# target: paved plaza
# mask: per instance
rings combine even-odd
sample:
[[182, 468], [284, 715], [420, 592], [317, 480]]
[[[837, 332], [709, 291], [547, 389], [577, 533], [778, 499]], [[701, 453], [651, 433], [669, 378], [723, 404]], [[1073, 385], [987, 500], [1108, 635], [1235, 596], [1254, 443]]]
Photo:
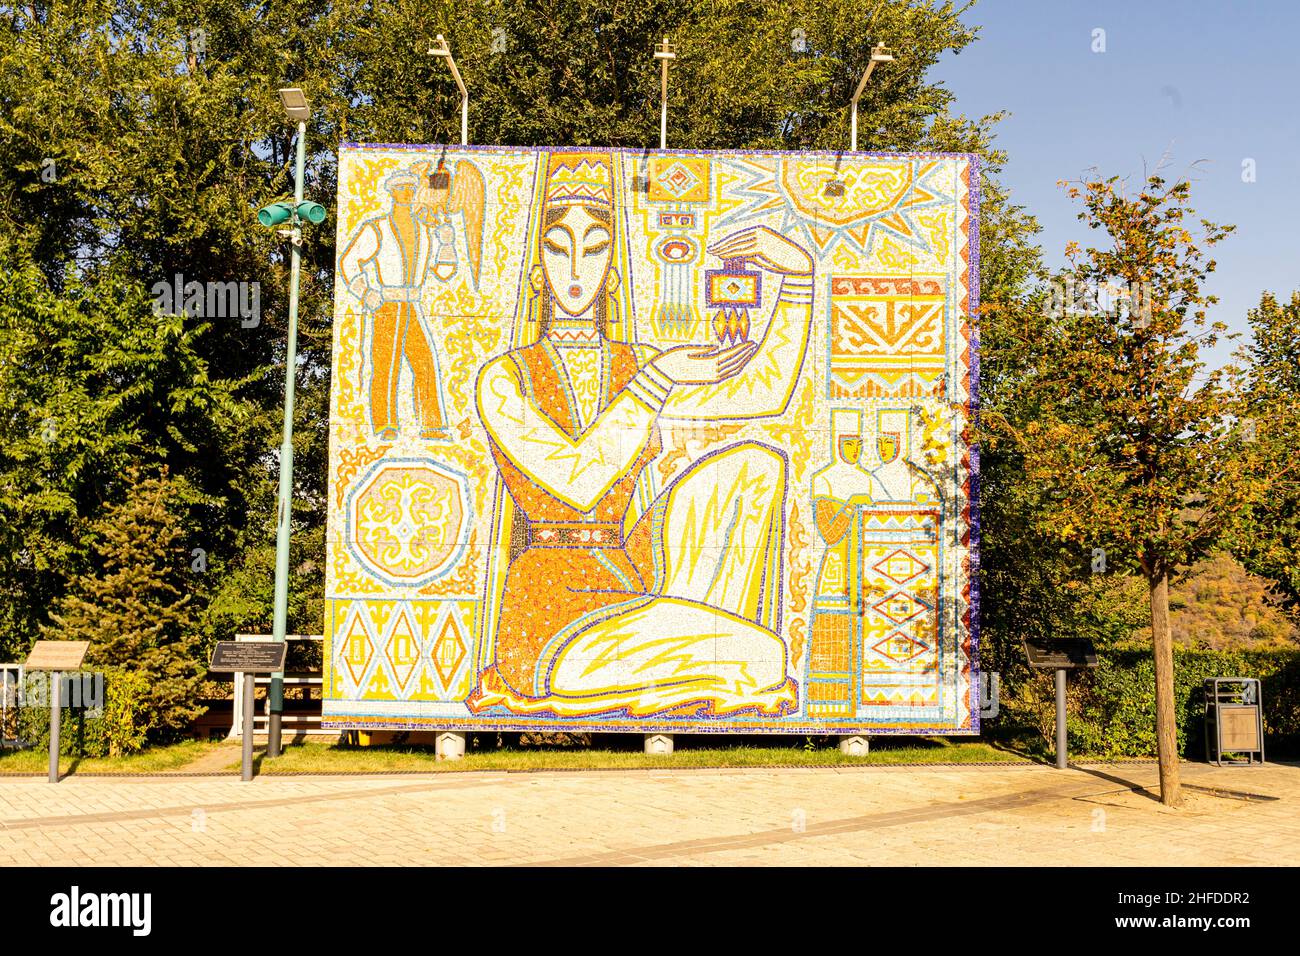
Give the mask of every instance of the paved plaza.
[[492, 772], [347, 776], [264, 776], [246, 784], [231, 776], [69, 777], [56, 786], [38, 777], [0, 777], [0, 865], [286, 865], [627, 865], [928, 865], [1300, 865], [1300, 764], [1235, 769], [1185, 764], [1186, 806], [1175, 812], [1156, 803], [1154, 764], [1089, 765], [1062, 771], [1039, 765], [506, 773]]

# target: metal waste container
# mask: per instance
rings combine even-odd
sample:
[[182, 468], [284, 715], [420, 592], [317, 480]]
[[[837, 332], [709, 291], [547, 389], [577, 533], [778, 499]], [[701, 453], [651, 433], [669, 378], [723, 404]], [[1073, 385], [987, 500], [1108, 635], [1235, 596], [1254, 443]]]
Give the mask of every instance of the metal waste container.
[[[1264, 764], [1261, 685], [1258, 679], [1229, 677], [1205, 679], [1203, 684], [1205, 707], [1205, 737], [1206, 761], [1218, 766]], [[1226, 760], [1225, 754], [1234, 755]]]

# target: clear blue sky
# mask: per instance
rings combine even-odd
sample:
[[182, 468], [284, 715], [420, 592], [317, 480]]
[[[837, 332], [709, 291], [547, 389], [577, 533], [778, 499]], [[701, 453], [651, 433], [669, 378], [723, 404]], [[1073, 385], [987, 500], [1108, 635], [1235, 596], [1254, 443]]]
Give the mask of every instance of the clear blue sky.
[[[1239, 331], [1247, 330], [1245, 314], [1265, 289], [1287, 299], [1300, 283], [1300, 4], [1289, 0], [981, 0], [963, 18], [980, 29], [979, 38], [962, 53], [941, 58], [934, 75], [956, 94], [956, 110], [972, 117], [1005, 109], [1012, 114], [999, 125], [997, 142], [1010, 156], [1003, 178], [1017, 201], [1038, 217], [1046, 262], [1053, 267], [1063, 264], [1062, 249], [1071, 238], [1084, 245], [1100, 236], [1075, 220], [1078, 208], [1055, 183], [1061, 179], [1076, 179], [1090, 167], [1141, 182], [1144, 161], [1152, 169], [1168, 153], [1167, 177], [1191, 171], [1194, 207], [1201, 218], [1237, 225], [1237, 231], [1217, 248], [1218, 268], [1208, 288], [1221, 299], [1211, 315]], [[1254, 159], [1256, 182], [1242, 182], [1242, 161]], [[1105, 52], [1092, 52], [1094, 29], [1105, 29]], [[1214, 365], [1225, 360], [1229, 350], [1221, 347], [1212, 358]]]

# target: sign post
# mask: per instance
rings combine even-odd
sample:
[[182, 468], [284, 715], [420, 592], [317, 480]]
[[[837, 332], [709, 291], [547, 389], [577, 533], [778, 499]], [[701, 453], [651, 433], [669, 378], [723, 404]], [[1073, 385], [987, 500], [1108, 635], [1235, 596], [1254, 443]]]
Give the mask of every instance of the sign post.
[[1065, 668], [1061, 667], [1055, 670], [1056, 765], [1057, 769], [1066, 769], [1068, 765], [1068, 753], [1066, 711], [1067, 698], [1066, 694], [1067, 682], [1067, 672]]
[[59, 783], [60, 732], [62, 703], [60, 692], [63, 672], [79, 670], [89, 647], [89, 641], [36, 641], [25, 664], [26, 671], [39, 670], [49, 672], [50, 706], [49, 783]]
[[287, 645], [282, 642], [253, 642], [219, 641], [214, 648], [209, 670], [214, 672], [243, 673], [243, 681], [241, 758], [241, 781], [253, 780], [253, 729], [255, 714], [255, 678], [257, 674], [271, 674], [283, 671], [286, 659]]
[[60, 733], [61, 727], [61, 707], [60, 692], [61, 676], [60, 672], [52, 671], [49, 678], [50, 686], [50, 703], [51, 709], [50, 720], [49, 765], [49, 782], [54, 783], [59, 782]]
[[1084, 638], [1074, 638], [1050, 640], [1025, 638], [1024, 645], [1030, 668], [1055, 671], [1055, 688], [1056, 710], [1055, 718], [1056, 744], [1056, 768], [1064, 769], [1068, 768], [1068, 757], [1066, 723], [1066, 701], [1067, 671], [1073, 669], [1084, 669], [1097, 666], [1096, 650], [1092, 641]]
[[245, 674], [242, 683], [242, 724], [243, 732], [241, 738], [241, 781], [248, 781], [252, 779], [253, 773], [253, 734], [252, 730], [255, 717], [255, 677], [251, 674]]

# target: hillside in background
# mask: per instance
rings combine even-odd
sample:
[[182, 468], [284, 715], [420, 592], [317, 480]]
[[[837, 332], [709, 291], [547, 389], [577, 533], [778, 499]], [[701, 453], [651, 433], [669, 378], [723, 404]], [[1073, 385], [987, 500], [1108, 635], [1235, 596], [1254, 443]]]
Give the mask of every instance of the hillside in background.
[[[1198, 564], [1171, 589], [1171, 623], [1174, 643], [1185, 647], [1220, 650], [1231, 649], [1300, 647], [1300, 626], [1281, 606], [1269, 581], [1249, 572], [1233, 556], [1221, 552]], [[1143, 636], [1150, 637], [1148, 628]]]

